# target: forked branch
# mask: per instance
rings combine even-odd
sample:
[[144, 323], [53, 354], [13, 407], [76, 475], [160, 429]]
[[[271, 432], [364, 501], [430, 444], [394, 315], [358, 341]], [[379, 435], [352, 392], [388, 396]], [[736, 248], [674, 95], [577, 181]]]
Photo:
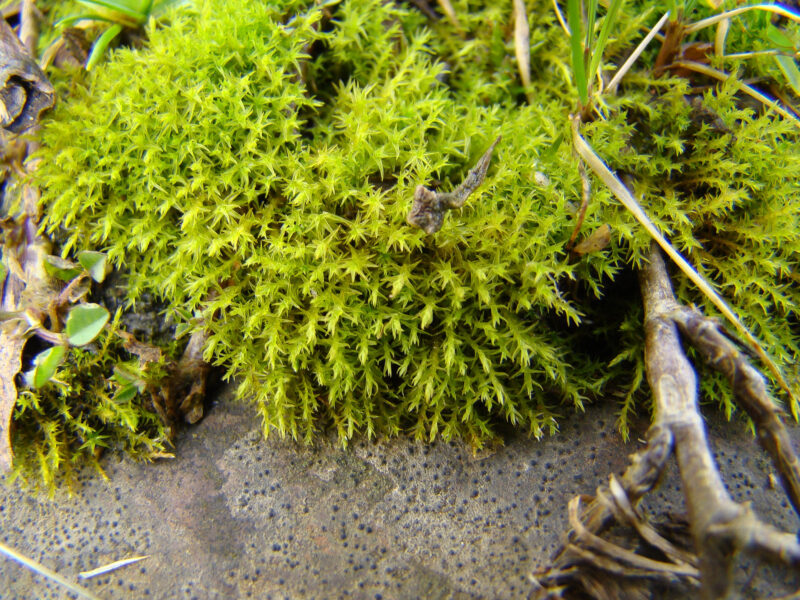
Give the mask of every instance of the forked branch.
[[[570, 504], [571, 533], [550, 568], [535, 579], [540, 597], [561, 597], [568, 588], [604, 599], [632, 597], [645, 580], [699, 584], [702, 598], [735, 598], [733, 571], [739, 552], [796, 566], [800, 565], [800, 544], [796, 535], [783, 532], [759, 520], [749, 506], [736, 503], [727, 492], [709, 446], [698, 405], [696, 376], [679, 343], [678, 325], [687, 338], [714, 367], [726, 374], [734, 387], [736, 398], [755, 422], [761, 444], [769, 452], [782, 477], [787, 494], [798, 511], [800, 492], [800, 463], [761, 376], [720, 330], [716, 322], [695, 310], [681, 306], [675, 300], [661, 253], [653, 244], [648, 265], [639, 275], [645, 309], [646, 369], [656, 408], [653, 423], [648, 432], [646, 449], [632, 456], [632, 462], [619, 481], [612, 474], [609, 485], [600, 487], [581, 514], [577, 498]], [[695, 547], [692, 554], [660, 536], [636, 511], [636, 503], [654, 486], [673, 451], [677, 462], [687, 503], [689, 523]], [[614, 521], [632, 527], [640, 539], [663, 556], [662, 560], [638, 560], [632, 551], [604, 540], [597, 535]]]

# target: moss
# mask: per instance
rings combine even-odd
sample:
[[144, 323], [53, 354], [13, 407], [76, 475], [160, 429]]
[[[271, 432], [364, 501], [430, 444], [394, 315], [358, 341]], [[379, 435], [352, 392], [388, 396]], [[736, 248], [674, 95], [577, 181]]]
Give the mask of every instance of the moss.
[[[418, 12], [378, 0], [351, 0], [334, 9], [330, 22], [308, 2], [240, 3], [233, 11], [222, 0], [206, 0], [173, 16], [169, 27], [151, 30], [147, 48], [120, 51], [61, 104], [43, 130], [39, 180], [47, 230], [65, 237], [64, 251], [98, 248], [129, 272], [128, 291], [131, 302], [145, 292], [158, 294], [179, 312], [202, 312], [210, 334], [205, 354], [239, 382], [239, 395], [256, 402], [265, 427], [309, 441], [319, 427], [333, 424], [343, 442], [362, 432], [370, 436], [409, 431], [422, 438], [465, 436], [477, 446], [492, 436], [503, 420], [539, 436], [557, 428], [556, 416], [606, 392], [624, 395], [641, 384], [641, 337], [632, 332], [639, 302], [630, 268], [642, 262], [649, 240], [604, 188], [597, 184], [584, 227], [587, 233], [607, 222], [615, 233], [609, 248], [572, 260], [565, 249], [581, 187], [565, 117], [575, 102], [564, 60], [570, 53], [546, 1], [533, 5], [533, 103], [525, 105], [512, 58], [510, 2], [456, 2], [462, 31], [443, 21], [429, 26]], [[633, 72], [626, 78], [623, 93], [608, 100], [607, 117], [586, 127], [586, 135], [616, 171], [630, 176], [648, 212], [688, 258], [714, 282], [785, 367], [798, 355], [796, 258], [798, 146], [795, 130], [774, 115], [741, 108], [734, 82], [706, 94], [702, 102], [725, 126], [709, 123], [687, 99], [688, 82]], [[452, 190], [499, 133], [503, 135], [485, 183], [434, 237], [406, 225], [405, 216], [418, 183]], [[690, 286], [677, 277], [680, 299], [708, 306]], [[611, 45], [624, 49], [638, 33], [630, 26]], [[721, 402], [730, 406], [730, 393], [713, 387]], [[634, 404], [630, 395], [620, 425]]]
[[44, 490], [52, 494], [57, 483], [72, 488], [77, 480], [77, 471], [88, 464], [103, 474], [98, 458], [105, 449], [121, 452], [139, 460], [150, 460], [165, 453], [169, 442], [165, 427], [155, 413], [148, 411], [149, 401], [136, 390], [112, 377], [115, 367], [129, 357], [115, 333], [120, 312], [110, 330], [102, 334], [90, 348], [70, 348], [67, 360], [58, 370], [49, 385], [38, 389], [28, 388], [20, 392], [13, 417], [14, 426], [12, 441], [15, 453], [13, 467], [8, 481], [17, 481], [30, 488]]

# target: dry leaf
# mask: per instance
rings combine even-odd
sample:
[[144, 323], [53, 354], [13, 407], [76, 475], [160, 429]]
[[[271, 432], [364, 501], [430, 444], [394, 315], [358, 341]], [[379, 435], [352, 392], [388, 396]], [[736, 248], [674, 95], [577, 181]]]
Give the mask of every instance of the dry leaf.
[[607, 224], [603, 224], [589, 236], [578, 244], [572, 251], [575, 254], [581, 256], [590, 253], [597, 252], [605, 248], [610, 243], [611, 227]]
[[124, 340], [123, 345], [126, 350], [138, 357], [143, 364], [158, 362], [162, 357], [162, 352], [159, 347], [137, 340], [135, 336], [123, 330], [117, 330], [115, 334]]
[[12, 133], [19, 133], [28, 129], [37, 122], [41, 112], [53, 106], [55, 99], [54, 89], [40, 68], [27, 52], [11, 28], [4, 19], [0, 19], [0, 125]]

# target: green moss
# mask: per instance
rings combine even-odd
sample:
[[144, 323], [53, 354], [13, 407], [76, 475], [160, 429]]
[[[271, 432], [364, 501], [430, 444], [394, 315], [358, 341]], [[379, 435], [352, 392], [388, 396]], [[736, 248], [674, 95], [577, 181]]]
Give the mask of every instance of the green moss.
[[[334, 9], [331, 23], [307, 2], [241, 3], [233, 10], [221, 0], [208, 0], [173, 17], [170, 27], [151, 30], [147, 49], [120, 51], [62, 103], [44, 128], [39, 177], [47, 230], [65, 237], [64, 252], [86, 248], [101, 249], [129, 273], [129, 299], [155, 292], [177, 309], [203, 312], [210, 336], [205, 354], [239, 382], [239, 395], [255, 401], [268, 429], [309, 440], [317, 428], [332, 423], [344, 441], [361, 432], [371, 436], [409, 431], [422, 438], [464, 436], [480, 446], [503, 420], [539, 436], [556, 428], [555, 416], [607, 391], [624, 396], [641, 384], [641, 337], [632, 332], [639, 302], [630, 268], [641, 262], [650, 240], [599, 183], [583, 227], [586, 233], [607, 222], [615, 233], [609, 248], [572, 261], [565, 250], [581, 188], [566, 118], [575, 101], [566, 70], [567, 42], [545, 1], [533, 6], [533, 104], [524, 104], [512, 55], [510, 2], [456, 2], [462, 32], [443, 21], [430, 27], [418, 12], [378, 0], [351, 0]], [[782, 120], [741, 108], [732, 82], [704, 99], [727, 129], [703, 122], [686, 99], [687, 82], [633, 72], [626, 79], [623, 94], [608, 101], [607, 118], [586, 126], [587, 138], [618, 172], [630, 174], [648, 212], [688, 258], [714, 282], [785, 367], [798, 355], [796, 258], [798, 146], [796, 133]], [[430, 237], [404, 223], [416, 184], [452, 189], [499, 133], [504, 135], [484, 185]], [[680, 299], [709, 306], [677, 276]], [[622, 49], [638, 33], [629, 27], [611, 45]], [[630, 394], [620, 423], [634, 404]], [[731, 394], [714, 388], [724, 404]]]
[[148, 410], [149, 401], [135, 390], [126, 391], [112, 376], [116, 365], [129, 357], [121, 342], [113, 332], [118, 325], [119, 312], [110, 331], [104, 332], [92, 347], [69, 349], [66, 362], [58, 369], [51, 382], [39, 389], [23, 389], [20, 393], [13, 417], [14, 425], [12, 441], [15, 454], [9, 481], [18, 481], [33, 489], [43, 489], [52, 494], [57, 483], [72, 487], [75, 482], [77, 471], [88, 463], [102, 474], [102, 469], [97, 459], [105, 449], [122, 452], [138, 460], [150, 460], [166, 451], [169, 442], [164, 426], [155, 414]]

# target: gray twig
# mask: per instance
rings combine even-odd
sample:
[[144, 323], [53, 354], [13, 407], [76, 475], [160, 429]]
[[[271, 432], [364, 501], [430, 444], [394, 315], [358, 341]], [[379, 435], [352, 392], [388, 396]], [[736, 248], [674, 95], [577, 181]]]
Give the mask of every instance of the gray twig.
[[[700, 583], [701, 598], [730, 598], [734, 592], [733, 572], [737, 555], [742, 552], [796, 566], [800, 564], [800, 542], [795, 534], [785, 533], [761, 521], [747, 504], [737, 504], [727, 492], [710, 449], [698, 405], [696, 376], [679, 343], [677, 323], [693, 346], [730, 379], [737, 398], [756, 424], [761, 444], [769, 451], [783, 478], [784, 486], [797, 511], [800, 500], [800, 466], [775, 404], [769, 396], [761, 376], [720, 330], [718, 325], [695, 310], [680, 306], [674, 297], [664, 262], [657, 247], [653, 245], [647, 266], [639, 275], [645, 309], [646, 344], [645, 359], [648, 379], [656, 407], [645, 450], [632, 456], [632, 463], [619, 481], [612, 477], [609, 486], [602, 486], [580, 515], [574, 503], [570, 505], [571, 530], [566, 543], [547, 571], [536, 576], [540, 596], [574, 585], [595, 598], [625, 598], [624, 579], [634, 588], [641, 588], [642, 578], [657, 580], [677, 578], [688, 583]], [[673, 452], [684, 488], [695, 555], [680, 549], [658, 535], [636, 512], [635, 503], [654, 486]], [[642, 539], [662, 551], [667, 561], [652, 563], [635, 560], [627, 549], [601, 542], [596, 534], [615, 520], [632, 525]]]
[[445, 212], [450, 209], [461, 208], [466, 200], [480, 185], [484, 181], [492, 156], [494, 149], [501, 139], [499, 135], [494, 142], [469, 172], [463, 181], [454, 191], [447, 193], [436, 192], [420, 185], [416, 188], [412, 207], [407, 216], [407, 223], [420, 228], [429, 235], [438, 231], [442, 226], [444, 219]]

